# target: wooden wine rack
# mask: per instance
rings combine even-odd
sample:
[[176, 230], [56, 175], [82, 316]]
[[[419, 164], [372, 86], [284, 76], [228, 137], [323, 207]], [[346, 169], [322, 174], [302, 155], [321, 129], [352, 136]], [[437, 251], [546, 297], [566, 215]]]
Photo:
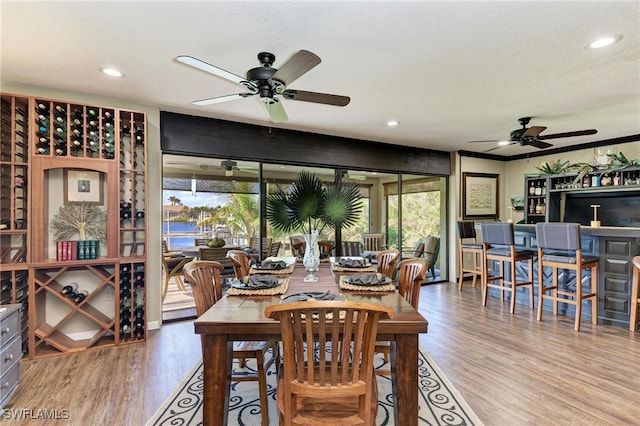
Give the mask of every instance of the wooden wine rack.
[[[23, 303], [23, 354], [38, 358], [145, 340], [146, 290], [144, 275], [147, 263], [146, 200], [147, 187], [146, 170], [147, 123], [145, 113], [108, 107], [3, 93], [0, 166], [1, 196], [0, 227], [1, 297], [2, 303]], [[100, 245], [95, 259], [58, 258], [50, 224], [59, 207], [84, 200], [80, 183], [67, 182], [67, 176], [71, 170], [100, 178], [90, 182], [89, 195], [93, 197], [97, 192], [101, 197], [85, 199], [98, 205], [105, 214], [107, 238]], [[62, 288], [73, 280], [88, 291], [87, 297], [78, 304], [61, 293]], [[127, 284], [120, 289], [122, 264], [139, 278], [134, 286]], [[121, 215], [121, 205], [129, 205], [128, 214]], [[59, 183], [64, 187], [66, 195], [62, 198]], [[67, 196], [71, 192], [80, 199]]]

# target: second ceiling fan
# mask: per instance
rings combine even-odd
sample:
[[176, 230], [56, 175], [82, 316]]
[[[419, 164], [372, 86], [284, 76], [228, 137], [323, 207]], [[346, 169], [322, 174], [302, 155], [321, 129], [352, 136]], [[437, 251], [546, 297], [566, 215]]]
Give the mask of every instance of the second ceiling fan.
[[275, 123], [288, 121], [288, 117], [283, 107], [280, 96], [285, 99], [303, 101], [338, 106], [345, 106], [350, 102], [350, 98], [345, 96], [290, 89], [287, 86], [319, 64], [321, 60], [317, 55], [306, 50], [299, 50], [278, 69], [271, 67], [275, 61], [275, 55], [268, 52], [260, 52], [257, 56], [261, 66], [246, 71], [246, 77], [242, 77], [193, 57], [184, 55], [176, 57], [177, 61], [187, 65], [244, 86], [247, 91], [239, 93], [204, 99], [192, 102], [195, 105], [204, 106], [258, 95], [263, 102], [271, 119]]
[[[597, 129], [590, 129], [543, 135], [540, 134], [548, 128], [544, 126], [536, 126], [526, 127], [529, 123], [532, 117], [523, 117], [518, 119], [519, 124], [522, 125], [522, 129], [516, 129], [510, 132], [509, 142], [506, 146], [517, 144], [521, 146], [532, 146], [540, 149], [544, 149], [553, 146], [551, 143], [545, 142], [545, 140], [562, 138], [597, 134]], [[480, 140], [476, 141], [469, 141], [469, 143], [492, 142], [498, 142], [501, 140]], [[483, 152], [489, 152], [502, 147], [498, 146]]]

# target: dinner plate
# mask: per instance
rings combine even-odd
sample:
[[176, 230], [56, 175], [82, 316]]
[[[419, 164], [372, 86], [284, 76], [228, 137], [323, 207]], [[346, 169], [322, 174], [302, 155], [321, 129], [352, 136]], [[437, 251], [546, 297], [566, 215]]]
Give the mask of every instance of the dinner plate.
[[[237, 289], [246, 290], [255, 290], [268, 289], [276, 287], [282, 284], [283, 280], [281, 279], [277, 279], [270, 275], [271, 276], [267, 276], [272, 279], [265, 282], [255, 282], [255, 277], [259, 276], [255, 275], [249, 278], [249, 282], [245, 283], [243, 281], [235, 279], [230, 282], [230, 286]], [[254, 282], [251, 281], [251, 278], [254, 278]]]

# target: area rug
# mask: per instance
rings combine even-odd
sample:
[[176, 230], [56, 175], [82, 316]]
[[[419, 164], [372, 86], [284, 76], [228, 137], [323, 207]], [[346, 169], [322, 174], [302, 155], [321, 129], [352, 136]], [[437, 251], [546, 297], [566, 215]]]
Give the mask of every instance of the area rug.
[[[419, 406], [419, 425], [482, 425], [482, 423], [425, 350], [421, 347], [418, 366]], [[182, 425], [202, 425], [202, 408], [203, 380], [202, 364], [198, 363], [182, 382], [146, 424], [147, 426]], [[229, 406], [228, 425], [249, 426], [256, 426], [260, 424], [260, 408], [257, 382], [232, 382]], [[378, 414], [376, 420], [376, 425], [394, 425], [393, 414], [393, 398], [391, 392], [391, 381], [389, 376], [377, 376], [379, 392]], [[275, 397], [275, 386], [276, 376], [274, 367], [268, 371], [269, 416], [271, 425], [278, 425]], [[381, 356], [376, 356], [376, 367], [389, 369]], [[234, 372], [242, 371], [234, 360]], [[250, 360], [245, 368], [252, 369]]]

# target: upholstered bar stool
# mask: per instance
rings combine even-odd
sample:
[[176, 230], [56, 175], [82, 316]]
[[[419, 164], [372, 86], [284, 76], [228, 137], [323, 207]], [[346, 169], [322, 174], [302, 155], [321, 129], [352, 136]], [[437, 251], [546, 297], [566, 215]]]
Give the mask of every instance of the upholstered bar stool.
[[[513, 315], [515, 309], [517, 287], [529, 288], [529, 304], [532, 310], [534, 306], [533, 283], [533, 262], [534, 252], [527, 250], [517, 250], [514, 241], [514, 229], [512, 223], [480, 223], [483, 243], [483, 306], [486, 306], [489, 288], [496, 288], [500, 290], [501, 301], [504, 301], [504, 291], [511, 291], [510, 311]], [[516, 270], [517, 262], [527, 261], [527, 276], [526, 281], [518, 281]], [[497, 261], [499, 265], [498, 276], [489, 276], [489, 265], [490, 261]], [[505, 263], [509, 263], [509, 278], [506, 277]]]
[[[558, 315], [558, 302], [575, 305], [575, 331], [580, 331], [582, 300], [591, 299], [592, 317], [592, 323], [597, 325], [597, 284], [599, 256], [582, 256], [580, 225], [576, 223], [536, 223], [536, 237], [538, 248], [538, 278], [539, 292], [537, 318], [538, 322], [542, 320], [543, 303], [546, 298], [553, 302], [553, 314]], [[569, 288], [560, 286], [558, 280], [558, 270], [567, 270], [575, 272], [575, 292]], [[590, 293], [583, 293], [582, 286], [583, 270], [590, 270]], [[545, 283], [544, 267], [552, 268], [552, 283]]]
[[638, 307], [640, 304], [640, 256], [635, 256], [633, 259], [633, 271], [632, 290], [631, 294], [630, 315], [630, 330], [635, 331], [636, 329], [638, 316]]
[[[458, 290], [462, 289], [465, 273], [471, 273], [473, 277], [472, 287], [476, 287], [477, 280], [479, 277], [482, 284], [483, 280], [483, 274], [482, 257], [483, 255], [482, 244], [477, 241], [474, 221], [457, 221], [457, 231], [459, 243], [459, 258], [460, 266]], [[472, 268], [465, 267], [464, 257], [466, 253], [472, 254]]]

